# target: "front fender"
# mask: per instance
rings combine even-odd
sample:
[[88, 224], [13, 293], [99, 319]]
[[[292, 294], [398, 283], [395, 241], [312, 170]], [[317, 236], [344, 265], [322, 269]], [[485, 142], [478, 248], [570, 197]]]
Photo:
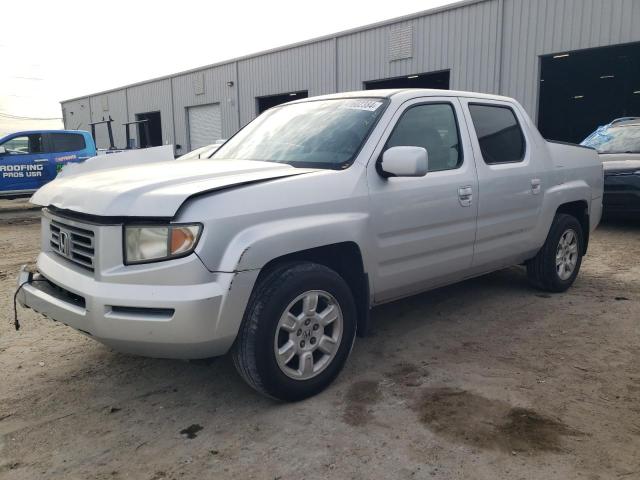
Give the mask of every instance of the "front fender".
[[350, 212], [303, 216], [271, 221], [251, 226], [239, 232], [228, 245], [222, 257], [220, 264], [220, 271], [240, 271], [261, 269], [270, 261], [284, 255], [304, 250], [347, 241], [357, 243], [360, 247], [366, 266], [365, 249], [362, 245], [366, 238], [365, 232], [368, 219], [367, 214]]

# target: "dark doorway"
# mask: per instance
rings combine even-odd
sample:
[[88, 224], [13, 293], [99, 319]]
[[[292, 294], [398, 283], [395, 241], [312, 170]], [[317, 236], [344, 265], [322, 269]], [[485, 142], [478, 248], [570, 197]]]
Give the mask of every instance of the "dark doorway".
[[440, 89], [449, 90], [450, 72], [447, 70], [438, 72], [415, 74], [399, 77], [364, 82], [364, 86], [366, 90], [377, 89], [406, 88], [417, 88]]
[[541, 57], [540, 91], [538, 113], [538, 126], [543, 136], [548, 139], [579, 143], [599, 126], [604, 125], [619, 117], [640, 115], [640, 43], [631, 44], [560, 53]]
[[266, 110], [273, 107], [281, 104], [299, 99], [308, 98], [308, 91], [297, 91], [295, 92], [290, 92], [281, 94], [259, 97], [257, 97], [257, 102], [258, 114], [262, 113]]
[[162, 136], [161, 117], [160, 112], [150, 112], [144, 113], [136, 114], [136, 120], [147, 120], [148, 129], [149, 135], [147, 139], [146, 129], [142, 124], [138, 124], [137, 128], [139, 148], [144, 148], [158, 146], [163, 146]]

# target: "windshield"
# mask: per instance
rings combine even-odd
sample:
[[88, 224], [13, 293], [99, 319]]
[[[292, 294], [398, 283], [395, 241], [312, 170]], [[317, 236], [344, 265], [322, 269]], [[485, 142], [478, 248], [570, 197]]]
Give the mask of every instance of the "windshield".
[[277, 107], [270, 109], [248, 125], [232, 138], [213, 155], [212, 159], [254, 160], [285, 163], [298, 167], [329, 168], [335, 169], [347, 167], [352, 163], [369, 133], [384, 109], [385, 100], [377, 98], [355, 98], [311, 101]]
[[600, 153], [606, 154], [623, 153], [640, 153], [640, 123], [638, 124], [632, 124], [609, 126], [600, 127], [580, 144], [582, 145], [594, 148]]

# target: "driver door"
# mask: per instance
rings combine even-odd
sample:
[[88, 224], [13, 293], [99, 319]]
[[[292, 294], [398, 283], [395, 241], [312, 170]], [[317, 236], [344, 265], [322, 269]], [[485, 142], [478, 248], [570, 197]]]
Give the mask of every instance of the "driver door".
[[[373, 273], [374, 295], [376, 303], [388, 301], [454, 281], [467, 275], [472, 262], [476, 230], [478, 182], [471, 144], [464, 125], [465, 121], [459, 100], [449, 97], [427, 97], [406, 102], [396, 113], [375, 152], [368, 170], [368, 179], [372, 216], [373, 236], [371, 246], [375, 268]], [[384, 178], [378, 174], [375, 165], [385, 150], [395, 146], [416, 146], [426, 148], [429, 156], [428, 172], [424, 177], [404, 178]]]
[[0, 154], [0, 192], [4, 193], [36, 190], [45, 183], [47, 169], [49, 160], [44, 152], [44, 147], [42, 134], [38, 133], [18, 134], [7, 139], [0, 146], [4, 148], [4, 153]]

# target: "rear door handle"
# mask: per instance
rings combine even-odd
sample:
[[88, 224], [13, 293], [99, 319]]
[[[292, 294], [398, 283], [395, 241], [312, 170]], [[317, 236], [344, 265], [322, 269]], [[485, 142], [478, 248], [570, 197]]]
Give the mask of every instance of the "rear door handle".
[[48, 162], [48, 159], [44, 158], [46, 159], [36, 159], [32, 162], [37, 163], [44, 163]]
[[473, 192], [471, 186], [462, 186], [464, 187], [459, 187], [458, 192], [459, 201], [461, 206], [466, 207], [471, 206], [473, 197]]
[[536, 195], [540, 193], [541, 189], [541, 181], [539, 178], [535, 178], [531, 180], [531, 190], [534, 195]]

